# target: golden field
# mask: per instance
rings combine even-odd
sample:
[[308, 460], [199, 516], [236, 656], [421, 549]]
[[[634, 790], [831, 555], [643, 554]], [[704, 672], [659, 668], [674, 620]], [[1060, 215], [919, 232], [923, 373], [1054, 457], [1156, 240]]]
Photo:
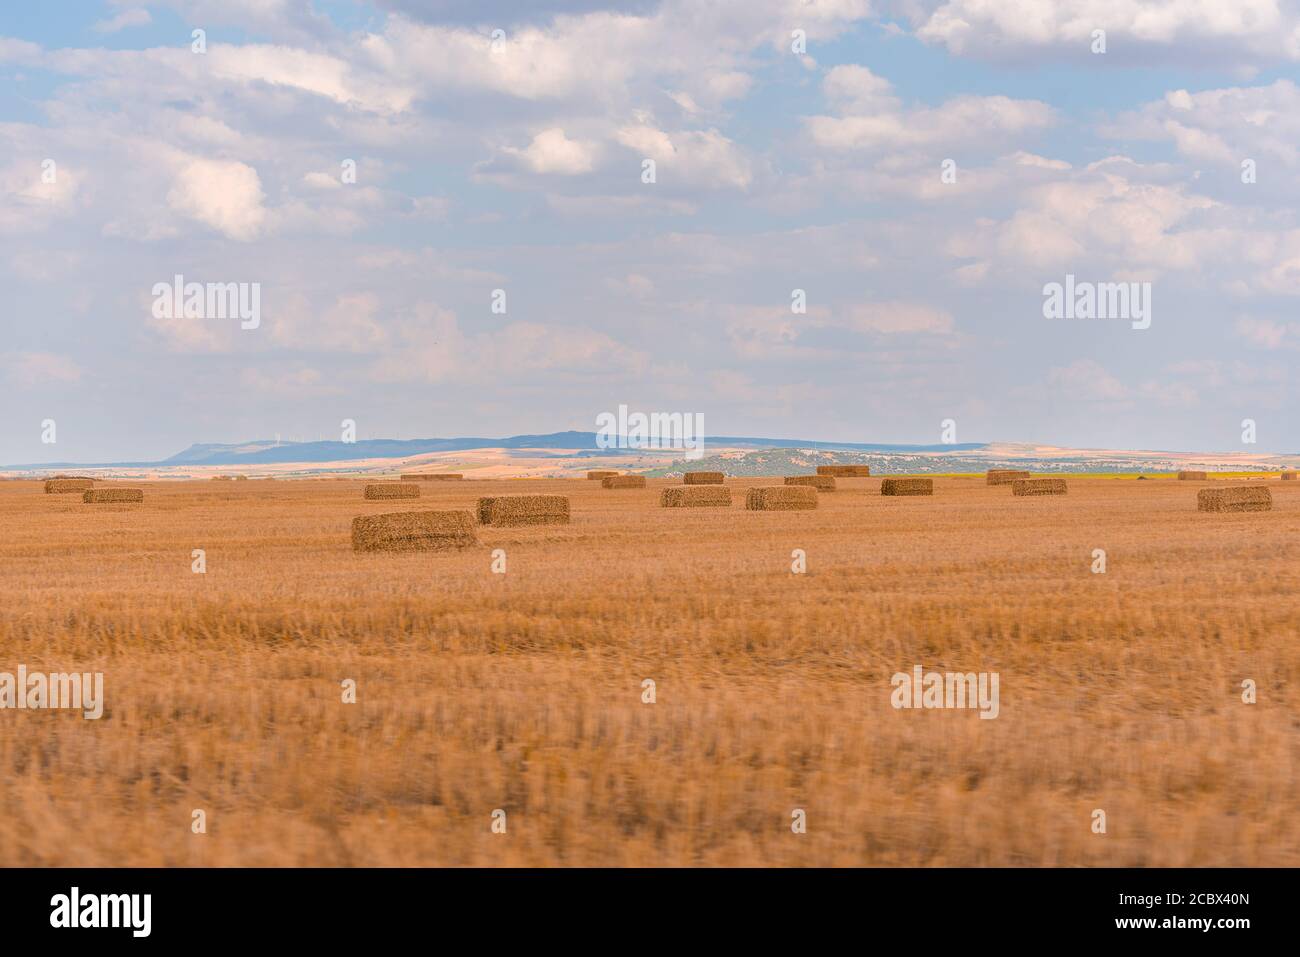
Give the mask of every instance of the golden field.
[[[143, 505], [84, 505], [78, 496], [42, 494], [40, 482], [0, 482], [0, 670], [104, 671], [106, 706], [99, 722], [60, 711], [0, 711], [0, 865], [631, 865], [1298, 866], [1300, 852], [1300, 488], [1271, 479], [1271, 513], [1199, 514], [1194, 482], [1070, 478], [1067, 496], [1025, 499], [976, 477], [936, 478], [934, 497], [883, 498], [876, 478], [840, 480], [814, 511], [746, 512], [744, 489], [781, 479], [730, 479], [731, 508], [660, 509], [661, 479], [643, 489], [605, 490], [586, 480], [494, 480], [423, 484], [418, 501], [364, 502], [362, 480], [128, 483], [146, 489]], [[450, 553], [354, 554], [348, 533], [353, 516], [423, 508], [473, 508], [479, 495], [569, 494], [569, 526], [478, 529], [480, 546]], [[1000, 673], [1000, 714], [892, 709], [890, 676], [919, 664], [928, 670]], [[791, 574], [791, 550], [807, 552], [807, 574]], [[1244, 678], [1258, 683], [1258, 704], [1241, 702]], [[793, 809], [807, 811], [807, 834], [791, 833]], [[192, 549], [206, 550], [207, 574], [191, 572]], [[357, 681], [357, 703], [342, 703], [340, 681]], [[1094, 548], [1107, 550], [1107, 573], [1091, 573]], [[192, 810], [207, 812], [207, 834], [191, 833]], [[1106, 811], [1107, 834], [1091, 833], [1093, 809]], [[493, 810], [507, 811], [507, 833], [492, 833]], [[490, 572], [496, 548], [508, 555], [505, 575]], [[656, 681], [656, 704], [641, 703], [645, 678]]]

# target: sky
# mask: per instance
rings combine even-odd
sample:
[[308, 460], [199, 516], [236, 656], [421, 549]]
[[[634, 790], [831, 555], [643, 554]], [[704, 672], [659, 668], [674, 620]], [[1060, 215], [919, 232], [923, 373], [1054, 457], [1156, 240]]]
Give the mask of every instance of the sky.
[[[66, 0], [0, 6], [0, 463], [161, 459], [196, 442], [339, 437], [347, 419], [360, 439], [594, 431], [598, 415], [619, 409], [701, 414], [708, 434], [908, 443], [1010, 441], [1102, 448], [1296, 452], [1300, 447], [1294, 368], [1300, 352], [1300, 0], [538, 0]], [[189, 315], [161, 300], [175, 278], [220, 290], [233, 283], [257, 314], [223, 315], [204, 297]], [[1110, 289], [1107, 318], [1049, 318], [1047, 288]], [[1145, 321], [1124, 311], [1118, 288], [1149, 308]]]

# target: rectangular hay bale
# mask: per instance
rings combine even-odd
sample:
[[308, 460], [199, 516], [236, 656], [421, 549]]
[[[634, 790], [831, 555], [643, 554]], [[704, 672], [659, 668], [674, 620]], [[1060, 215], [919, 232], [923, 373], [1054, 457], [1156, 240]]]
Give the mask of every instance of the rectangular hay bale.
[[395, 482], [367, 484], [364, 489], [364, 498], [368, 500], [382, 500], [418, 498], [420, 494], [420, 487], [409, 483]]
[[1178, 480], [1205, 481], [1209, 480], [1209, 475], [1207, 471], [1182, 470], [1177, 473]]
[[93, 488], [93, 481], [89, 479], [52, 479], [44, 481], [44, 494], [80, 493]]
[[83, 494], [83, 503], [137, 503], [142, 502], [144, 497], [142, 489], [134, 488], [104, 488], [87, 490]]
[[747, 490], [745, 507], [749, 510], [796, 510], [817, 508], [817, 489], [805, 485], [795, 486], [784, 485], [779, 486], [752, 487]]
[[568, 524], [570, 520], [570, 505], [568, 496], [535, 494], [531, 495], [514, 495], [483, 497], [478, 499], [477, 508], [479, 524], [494, 526], [523, 526], [557, 524]]
[[1292, 480], [1296, 480], [1298, 473], [1293, 471], [1286, 471], [1281, 474], [1281, 480], [1285, 481]]
[[1237, 486], [1233, 487], [1199, 489], [1197, 503], [1198, 511], [1217, 512], [1251, 512], [1268, 511], [1272, 509], [1272, 498], [1270, 490], [1264, 486]]
[[870, 467], [866, 465], [819, 465], [816, 469], [816, 474], [824, 476], [849, 478], [870, 477]]
[[466, 547], [477, 543], [474, 527], [474, 516], [467, 510], [434, 511], [428, 510], [357, 516], [352, 521], [352, 543], [354, 551], [431, 551]]
[[693, 486], [675, 486], [663, 489], [660, 502], [661, 507], [671, 508], [694, 507], [729, 507], [732, 502], [732, 494], [730, 489], [719, 485], [697, 485]]
[[1067, 484], [1065, 479], [1057, 478], [1040, 478], [1038, 479], [1017, 479], [1012, 482], [1012, 490], [1014, 496], [1060, 495], [1067, 494]]
[[918, 478], [896, 478], [894, 479], [883, 479], [881, 489], [881, 495], [888, 496], [926, 496], [933, 495], [933, 480]]
[[591, 470], [586, 473], [587, 480], [603, 480], [604, 478], [616, 476], [620, 473], [615, 470]]
[[615, 475], [606, 477], [601, 480], [602, 488], [608, 489], [631, 488], [646, 488], [646, 481], [645, 476]]
[[787, 486], [806, 486], [814, 488], [819, 491], [834, 491], [836, 486], [834, 477], [822, 475], [805, 475], [803, 476], [786, 476], [783, 483]]
[[719, 471], [696, 471], [684, 473], [683, 480], [684, 484], [689, 485], [721, 485], [724, 481], [724, 474]]
[[1030, 471], [1022, 470], [998, 469], [988, 470], [986, 477], [986, 484], [990, 486], [1009, 484], [1018, 479], [1029, 479], [1031, 475]]

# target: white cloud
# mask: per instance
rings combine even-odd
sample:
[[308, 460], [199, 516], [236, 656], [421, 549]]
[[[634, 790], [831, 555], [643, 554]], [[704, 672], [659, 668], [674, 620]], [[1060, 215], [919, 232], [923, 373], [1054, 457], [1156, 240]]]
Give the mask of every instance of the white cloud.
[[168, 205], [172, 210], [211, 227], [229, 238], [245, 241], [257, 238], [266, 215], [262, 203], [264, 196], [256, 169], [237, 161], [192, 159], [182, 165], [167, 196]]
[[557, 127], [544, 130], [535, 135], [527, 149], [506, 148], [505, 153], [518, 157], [532, 172], [543, 174], [575, 175], [590, 172], [594, 165], [595, 150], [591, 145], [569, 139], [563, 129]]
[[114, 33], [129, 27], [144, 26], [152, 23], [152, 18], [147, 9], [140, 7], [131, 7], [123, 10], [111, 18], [96, 22], [93, 28], [96, 32], [105, 33]]
[[[1106, 57], [1122, 56], [1139, 57], [1142, 50], [1183, 48], [1190, 65], [1197, 65], [1197, 51], [1205, 50], [1211, 57], [1250, 64], [1264, 58], [1291, 61], [1300, 59], [1300, 16], [1292, 3], [1281, 0], [1238, 0], [1229, 4], [1215, 0], [1017, 0], [1008, 3], [985, 0], [923, 0], [909, 5], [908, 12], [918, 38], [945, 47], [953, 53], [998, 58], [1023, 58], [1028, 51], [1059, 55], [1069, 51], [1103, 65]], [[1098, 28], [1107, 32], [1107, 54], [1090, 54], [1092, 32]]]
[[22, 387], [33, 388], [78, 382], [82, 378], [83, 372], [79, 365], [68, 357], [46, 352], [9, 352], [0, 354], [0, 364], [13, 384]]

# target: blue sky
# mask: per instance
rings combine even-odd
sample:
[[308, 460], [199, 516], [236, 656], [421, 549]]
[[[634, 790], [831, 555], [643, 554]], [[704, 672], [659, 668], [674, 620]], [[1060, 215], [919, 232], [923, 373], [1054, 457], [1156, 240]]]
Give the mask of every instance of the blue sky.
[[[1300, 86], [1300, 4], [1289, 2], [974, 0], [755, 0], [511, 3], [500, 0], [163, 0], [0, 7], [0, 274], [5, 340], [0, 347], [0, 463], [160, 458], [194, 442], [337, 434], [349, 418], [364, 438], [592, 430], [598, 414], [618, 408], [702, 413], [709, 433], [928, 443], [954, 418], [959, 440], [1163, 449], [1293, 451], [1300, 447], [1292, 372], [1300, 343]], [[1151, 328], [1135, 330], [1127, 319], [1044, 319], [1043, 287], [1070, 274], [1083, 283], [1150, 283]], [[259, 284], [261, 321], [155, 316], [153, 286], [178, 274], [197, 283]], [[1242, 420], [1255, 420], [1258, 445], [1242, 445]], [[56, 446], [41, 442], [45, 420], [57, 423]], [[805, 290], [807, 311], [792, 311], [792, 290]], [[505, 313], [491, 311], [495, 289], [505, 290]], [[192, 30], [204, 30], [205, 52], [192, 50]]]

